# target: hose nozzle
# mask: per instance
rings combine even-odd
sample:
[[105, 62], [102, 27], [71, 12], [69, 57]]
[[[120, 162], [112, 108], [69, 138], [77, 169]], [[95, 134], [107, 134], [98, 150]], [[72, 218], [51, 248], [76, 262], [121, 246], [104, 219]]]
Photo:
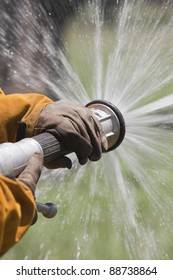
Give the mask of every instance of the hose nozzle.
[[95, 116], [99, 121], [106, 136], [108, 143], [108, 148], [107, 152], [113, 150], [119, 146], [123, 140], [125, 135], [125, 122], [123, 116], [117, 107], [110, 102], [102, 100], [93, 100], [93, 101], [87, 104], [86, 107], [90, 108]]

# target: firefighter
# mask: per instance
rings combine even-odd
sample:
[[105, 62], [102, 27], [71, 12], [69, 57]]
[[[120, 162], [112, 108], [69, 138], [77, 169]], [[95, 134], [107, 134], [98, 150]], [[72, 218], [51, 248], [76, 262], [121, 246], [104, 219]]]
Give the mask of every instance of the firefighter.
[[[52, 133], [56, 138], [60, 140], [67, 149], [76, 153], [78, 160], [81, 165], [85, 164], [88, 160], [97, 161], [101, 156], [102, 152], [107, 150], [107, 139], [103, 132], [99, 121], [92, 115], [91, 110], [80, 105], [73, 104], [72, 102], [61, 100], [55, 103], [47, 97], [41, 94], [32, 93], [24, 94], [10, 94], [6, 95], [0, 89], [0, 143], [16, 141], [17, 134], [20, 134], [19, 123], [26, 123], [25, 137], [30, 137], [45, 132]], [[43, 157], [39, 154], [33, 154], [24, 170], [15, 178], [6, 177], [0, 174], [0, 257], [5, 253], [21, 239], [23, 235], [28, 229], [32, 223], [36, 212], [36, 206], [34, 196], [37, 183], [40, 177], [43, 165]], [[71, 169], [72, 163], [70, 159], [65, 156], [45, 167], [52, 168], [57, 168], [64, 167]]]

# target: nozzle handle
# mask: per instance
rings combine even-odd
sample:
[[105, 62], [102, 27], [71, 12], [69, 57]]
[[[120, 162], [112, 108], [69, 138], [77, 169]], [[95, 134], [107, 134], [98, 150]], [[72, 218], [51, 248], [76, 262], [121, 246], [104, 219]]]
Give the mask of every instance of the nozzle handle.
[[57, 206], [53, 203], [49, 202], [44, 204], [45, 203], [36, 202], [37, 210], [38, 212], [42, 213], [43, 216], [47, 218], [52, 218], [56, 216], [57, 212]]
[[45, 133], [40, 134], [33, 137], [31, 138], [37, 141], [40, 145], [43, 151], [44, 159], [44, 163], [49, 163], [70, 153], [71, 152], [67, 150], [61, 142], [59, 142], [55, 136], [49, 133], [45, 132]]

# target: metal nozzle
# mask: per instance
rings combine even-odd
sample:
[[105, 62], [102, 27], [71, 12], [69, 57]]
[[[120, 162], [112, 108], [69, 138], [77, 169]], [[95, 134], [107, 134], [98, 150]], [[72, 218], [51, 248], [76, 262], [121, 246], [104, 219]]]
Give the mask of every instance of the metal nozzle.
[[116, 148], [120, 145], [124, 138], [125, 134], [125, 122], [123, 117], [119, 109], [110, 102], [102, 100], [94, 100], [87, 104], [86, 107], [90, 108], [98, 119], [102, 126], [104, 132], [106, 136], [108, 143], [108, 148], [107, 152], [112, 150]]

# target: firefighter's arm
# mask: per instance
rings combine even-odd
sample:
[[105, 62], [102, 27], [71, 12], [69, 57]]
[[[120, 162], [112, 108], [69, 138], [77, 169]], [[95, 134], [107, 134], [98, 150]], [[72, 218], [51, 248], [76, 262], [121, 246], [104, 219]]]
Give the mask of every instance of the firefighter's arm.
[[34, 217], [35, 211], [35, 207], [34, 198], [32, 193], [29, 188], [25, 186], [22, 182], [15, 180], [2, 176], [0, 176], [0, 257], [11, 248], [15, 244], [21, 239], [24, 234], [31, 224]]
[[18, 177], [18, 179], [11, 179], [1, 175], [0, 178], [0, 257], [5, 253], [14, 245], [19, 241], [32, 223], [35, 214], [36, 208], [34, 198], [34, 194], [36, 185], [41, 173], [43, 161], [41, 154], [34, 154], [30, 159], [26, 167]]
[[35, 122], [36, 122], [40, 113], [44, 107], [48, 104], [53, 102], [52, 100], [45, 96], [41, 94], [32, 93], [22, 94], [11, 94], [5, 95], [0, 89], [0, 143], [9, 142], [14, 142], [16, 138], [17, 127], [19, 121], [23, 121], [27, 123], [27, 137], [31, 137], [33, 134], [33, 130], [35, 126]]

